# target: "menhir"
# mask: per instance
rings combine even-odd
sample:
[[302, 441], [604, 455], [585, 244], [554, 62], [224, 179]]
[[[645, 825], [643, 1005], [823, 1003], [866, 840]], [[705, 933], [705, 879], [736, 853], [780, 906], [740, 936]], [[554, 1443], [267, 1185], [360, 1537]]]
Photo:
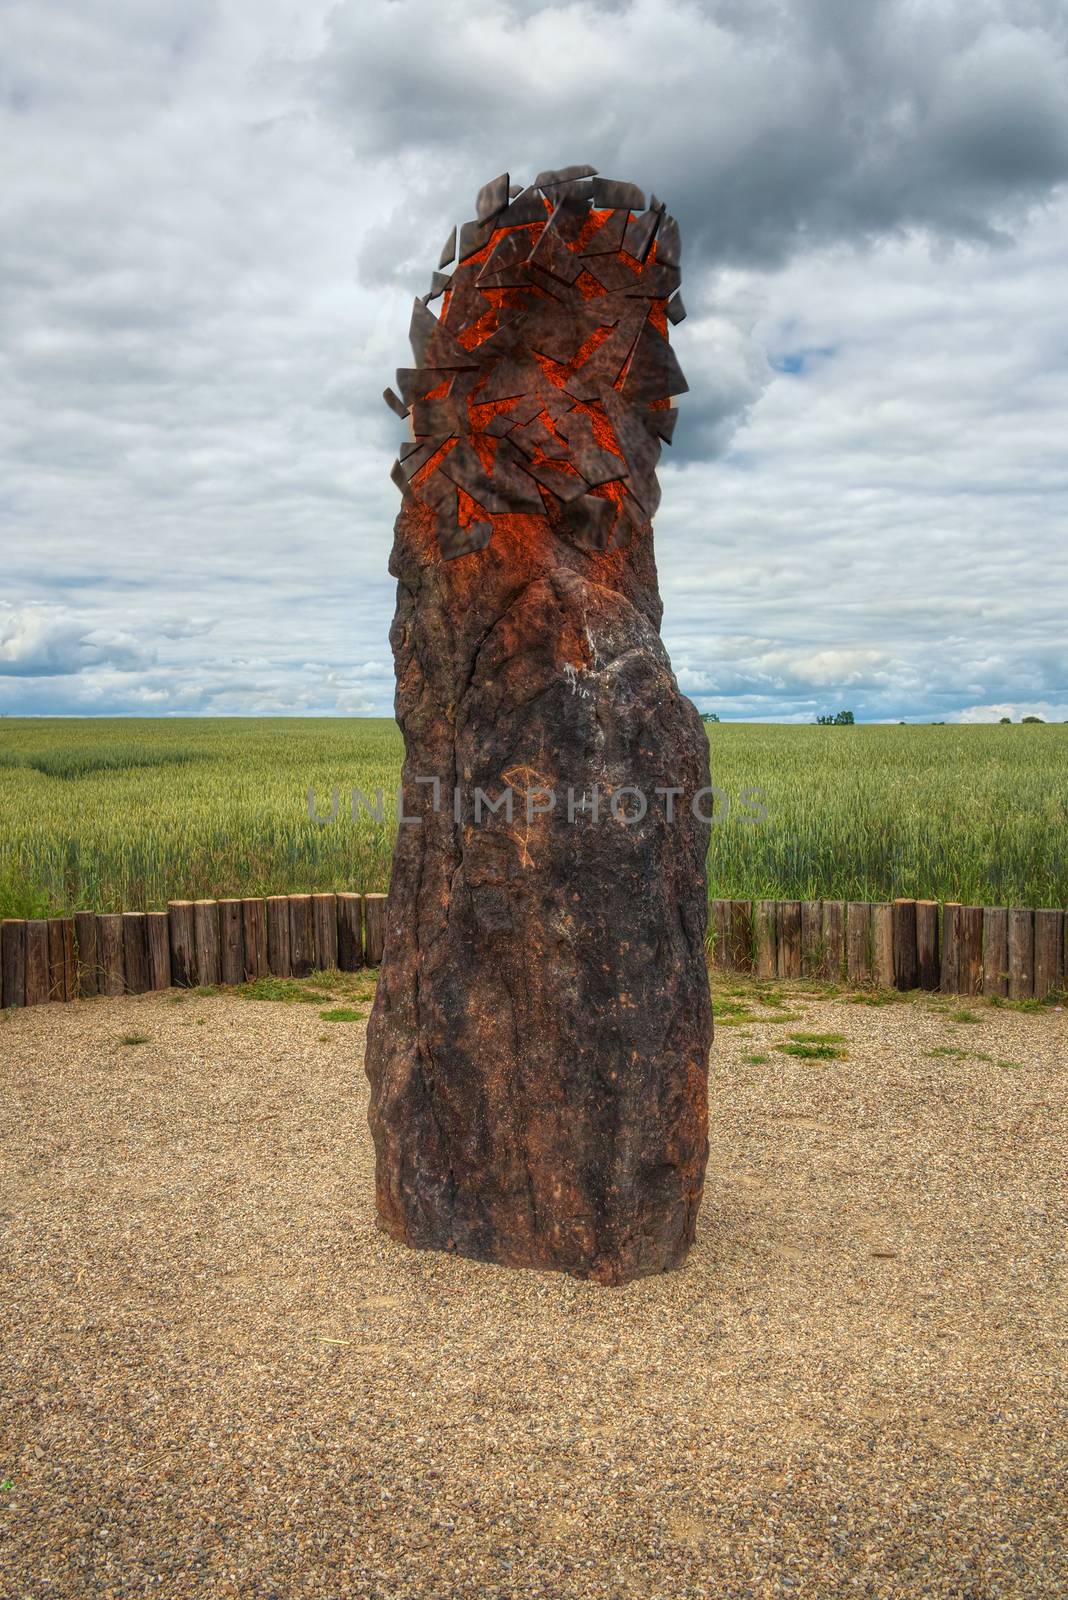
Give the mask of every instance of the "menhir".
[[677, 417], [670, 398], [687, 388], [668, 340], [668, 324], [681, 321], [678, 226], [655, 198], [582, 167], [543, 173], [521, 192], [504, 175], [480, 191], [477, 218], [451, 237], [428, 295], [416, 302], [410, 331], [415, 361], [385, 398], [412, 428], [392, 473], [403, 495], [390, 566], [399, 583], [393, 639], [397, 714], [405, 738], [404, 816], [393, 860], [385, 947], [366, 1050], [380, 1225], [397, 1240], [515, 1266], [554, 1268], [613, 1284], [680, 1264], [694, 1236], [707, 1153], [707, 1065], [712, 1026], [705, 956], [708, 745], [697, 711], [679, 691], [662, 643], [651, 522], [659, 497], [655, 465]]

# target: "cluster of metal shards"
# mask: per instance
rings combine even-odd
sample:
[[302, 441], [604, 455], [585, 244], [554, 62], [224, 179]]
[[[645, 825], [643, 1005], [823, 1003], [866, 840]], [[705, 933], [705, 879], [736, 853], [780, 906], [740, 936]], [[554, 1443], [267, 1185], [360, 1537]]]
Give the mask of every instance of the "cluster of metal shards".
[[[586, 552], [623, 544], [652, 517], [660, 500], [656, 469], [662, 441], [670, 442], [677, 414], [670, 399], [688, 388], [668, 339], [668, 324], [682, 321], [679, 228], [654, 195], [649, 202], [635, 185], [601, 178], [591, 166], [543, 172], [523, 190], [503, 174], [479, 191], [476, 218], [450, 234], [428, 294], [415, 302], [410, 331], [415, 366], [397, 371], [399, 394], [387, 388], [384, 399], [412, 428], [391, 473], [403, 494], [435, 508], [441, 552], [447, 560], [483, 549], [492, 536], [495, 515], [553, 512], [553, 525]], [[440, 318], [428, 307], [443, 296]]]

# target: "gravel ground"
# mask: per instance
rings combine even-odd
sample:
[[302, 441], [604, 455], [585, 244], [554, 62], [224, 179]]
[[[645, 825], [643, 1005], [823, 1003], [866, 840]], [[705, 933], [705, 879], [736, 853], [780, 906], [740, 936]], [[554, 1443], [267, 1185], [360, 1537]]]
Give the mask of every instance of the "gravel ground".
[[[787, 1009], [724, 995], [713, 1059], [711, 1157], [698, 1244], [685, 1270], [618, 1290], [407, 1251], [378, 1236], [373, 1223], [360, 1022], [322, 1021], [319, 1006], [171, 994], [39, 1008], [0, 1020], [4, 1343], [0, 1399], [0, 1597], [39, 1597], [507, 1597], [953, 1596], [965, 1600], [1068, 1594], [1063, 1270], [1068, 1016], [961, 1007], [930, 1000], [872, 1007], [784, 992]], [[844, 1034], [846, 1059], [797, 1059], [774, 1048], [792, 1031]]]

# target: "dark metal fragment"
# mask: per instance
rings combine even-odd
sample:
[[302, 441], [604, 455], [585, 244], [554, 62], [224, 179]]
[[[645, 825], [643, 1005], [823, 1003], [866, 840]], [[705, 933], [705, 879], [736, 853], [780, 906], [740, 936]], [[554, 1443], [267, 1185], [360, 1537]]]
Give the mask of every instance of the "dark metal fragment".
[[492, 534], [492, 523], [485, 521], [477, 521], [462, 529], [457, 525], [444, 531], [439, 529], [438, 540], [443, 559], [450, 560], [482, 550], [489, 544]]
[[633, 402], [657, 400], [687, 391], [688, 386], [670, 343], [648, 320], [641, 329], [621, 390], [624, 398]]
[[544, 503], [536, 484], [527, 471], [528, 462], [504, 438], [498, 445], [493, 465], [492, 480], [495, 489], [505, 496], [508, 511], [520, 513], [541, 513], [544, 509]]
[[624, 288], [621, 293], [631, 298], [666, 298], [676, 291], [681, 280], [681, 275], [677, 266], [663, 264], [658, 261], [647, 263], [640, 274], [632, 275], [632, 285]]
[[491, 369], [487, 380], [474, 397], [474, 403], [479, 404], [526, 394], [537, 390], [541, 372], [533, 361], [506, 357]]
[[508, 228], [546, 221], [548, 213], [544, 199], [531, 188], [520, 193], [496, 219], [496, 226]]
[[568, 537], [580, 549], [587, 551], [601, 551], [607, 546], [617, 509], [612, 499], [591, 495], [584, 495], [571, 502], [568, 507], [566, 522]]
[[509, 174], [503, 173], [483, 186], [478, 193], [476, 201], [476, 214], [479, 221], [484, 222], [494, 217], [507, 206], [509, 198]]
[[651, 410], [643, 414], [645, 423], [650, 430], [667, 443], [671, 443], [679, 415], [676, 408]]
[[547, 462], [529, 464], [527, 470], [536, 481], [544, 486], [565, 503], [573, 500], [584, 494], [590, 486], [584, 479], [561, 463]]
[[571, 285], [583, 269], [584, 262], [571, 251], [561, 237], [557, 229], [547, 226], [529, 256], [530, 263]]
[[492, 222], [467, 221], [461, 226], [459, 240], [459, 259], [461, 263], [480, 250], [488, 243], [495, 227]]
[[443, 439], [424, 439], [408, 443], [401, 447], [400, 457], [403, 470], [408, 479], [412, 479], [437, 451], [443, 443]]
[[438, 264], [439, 269], [446, 267], [454, 260], [456, 253], [457, 230], [455, 224], [441, 253]]
[[547, 169], [539, 173], [530, 187], [540, 189], [574, 181], [597, 175], [597, 169], [591, 166], [571, 166], [560, 169]]
[[649, 209], [631, 218], [626, 230], [622, 248], [635, 259], [644, 262], [662, 214], [659, 210]]
[[430, 391], [439, 387], [450, 374], [440, 368], [421, 367], [408, 369], [397, 369], [396, 374], [397, 386], [406, 405], [410, 406], [416, 400], [424, 399]]
[[531, 255], [531, 241], [525, 232], [512, 232], [504, 235], [480, 269], [476, 281], [480, 288], [491, 287], [507, 287], [524, 284], [525, 276], [519, 269]]
[[383, 393], [383, 397], [387, 405], [402, 419], [408, 416], [408, 408], [400, 398], [394, 393], [393, 389], [387, 386]]
[[567, 459], [591, 488], [627, 476], [628, 465], [623, 456], [601, 448], [595, 437], [590, 416], [585, 411], [573, 410], [558, 419], [554, 426], [570, 445]]
[[467, 352], [421, 300], [417, 298], [414, 302], [409, 334], [416, 366], [438, 366], [448, 368], [467, 367], [475, 364], [471, 355]]
[[590, 209], [589, 199], [575, 192], [566, 192], [560, 195], [547, 224], [546, 232], [554, 232], [566, 241], [571, 242], [578, 238], [586, 222]]
[[635, 284], [639, 276], [618, 254], [594, 254], [583, 260], [584, 267], [602, 286], [611, 292], [619, 291], [625, 292]]
[[614, 389], [607, 388], [602, 391], [601, 402], [625, 459], [631, 480], [632, 491], [644, 506], [649, 497], [648, 492], [642, 493], [639, 486], [655, 479], [655, 473], [660, 454], [660, 442], [649, 432], [644, 419], [646, 414], [630, 404]]
[[612, 212], [602, 225], [594, 234], [581, 252], [583, 258], [591, 256], [618, 252], [622, 246], [623, 239], [628, 223], [628, 212], [624, 210], [617, 210]]
[[637, 211], [643, 210], [645, 206], [644, 192], [632, 183], [597, 177], [594, 182], [592, 198], [594, 207], [598, 209], [611, 208], [622, 208]]
[[[548, 429], [537, 415], [532, 420], [513, 428], [509, 436], [512, 442], [527, 455], [533, 457], [539, 450], [548, 459], [566, 459], [569, 453], [567, 443]], [[573, 463], [582, 471], [580, 464], [577, 461]]]
[[416, 437], [446, 437], [463, 432], [468, 423], [466, 405], [463, 401], [459, 403], [451, 396], [415, 401], [411, 409], [413, 429]]
[[681, 239], [678, 222], [675, 218], [669, 215], [664, 218], [657, 236], [656, 259], [660, 264], [678, 267], [681, 265]]

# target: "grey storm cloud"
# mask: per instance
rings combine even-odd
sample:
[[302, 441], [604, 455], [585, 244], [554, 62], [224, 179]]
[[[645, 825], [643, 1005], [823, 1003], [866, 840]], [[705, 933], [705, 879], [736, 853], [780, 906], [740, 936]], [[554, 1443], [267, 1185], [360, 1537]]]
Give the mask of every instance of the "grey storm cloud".
[[[1000, 0], [938, 5], [905, 0], [795, 0], [794, 4], [751, 5], [645, 0], [610, 8], [590, 3], [527, 8], [491, 0], [427, 0], [379, 9], [371, 26], [365, 0], [344, 0], [329, 16], [326, 44], [310, 68], [314, 84], [357, 149], [372, 156], [398, 155], [408, 187], [394, 219], [392, 260], [407, 261], [417, 237], [412, 221], [446, 198], [461, 209], [470, 202], [455, 176], [498, 150], [524, 175], [551, 161], [583, 160], [656, 189], [684, 222], [691, 271], [697, 263], [778, 266], [799, 248], [919, 227], [947, 237], [1006, 242], [1008, 229], [1068, 176], [1068, 19], [1062, 5]], [[385, 237], [364, 247], [371, 270], [391, 253]]]
[[1063, 459], [1067, 343], [1068, 15], [1061, 0], [638, 0], [632, 4], [510, 4], [500, 0], [234, 0], [22, 0], [6, 9], [0, 120], [0, 712], [261, 714], [390, 710], [388, 542], [397, 499], [387, 474], [399, 431], [379, 396], [405, 354], [409, 311], [453, 222], [471, 216], [477, 186], [506, 166], [520, 180], [545, 166], [583, 160], [663, 195], [682, 223], [687, 320], [674, 336], [688, 382], [656, 530], [668, 644], [687, 692], [725, 715], [809, 717], [837, 701], [873, 717], [1068, 713], [1060, 553], [1068, 528]]

